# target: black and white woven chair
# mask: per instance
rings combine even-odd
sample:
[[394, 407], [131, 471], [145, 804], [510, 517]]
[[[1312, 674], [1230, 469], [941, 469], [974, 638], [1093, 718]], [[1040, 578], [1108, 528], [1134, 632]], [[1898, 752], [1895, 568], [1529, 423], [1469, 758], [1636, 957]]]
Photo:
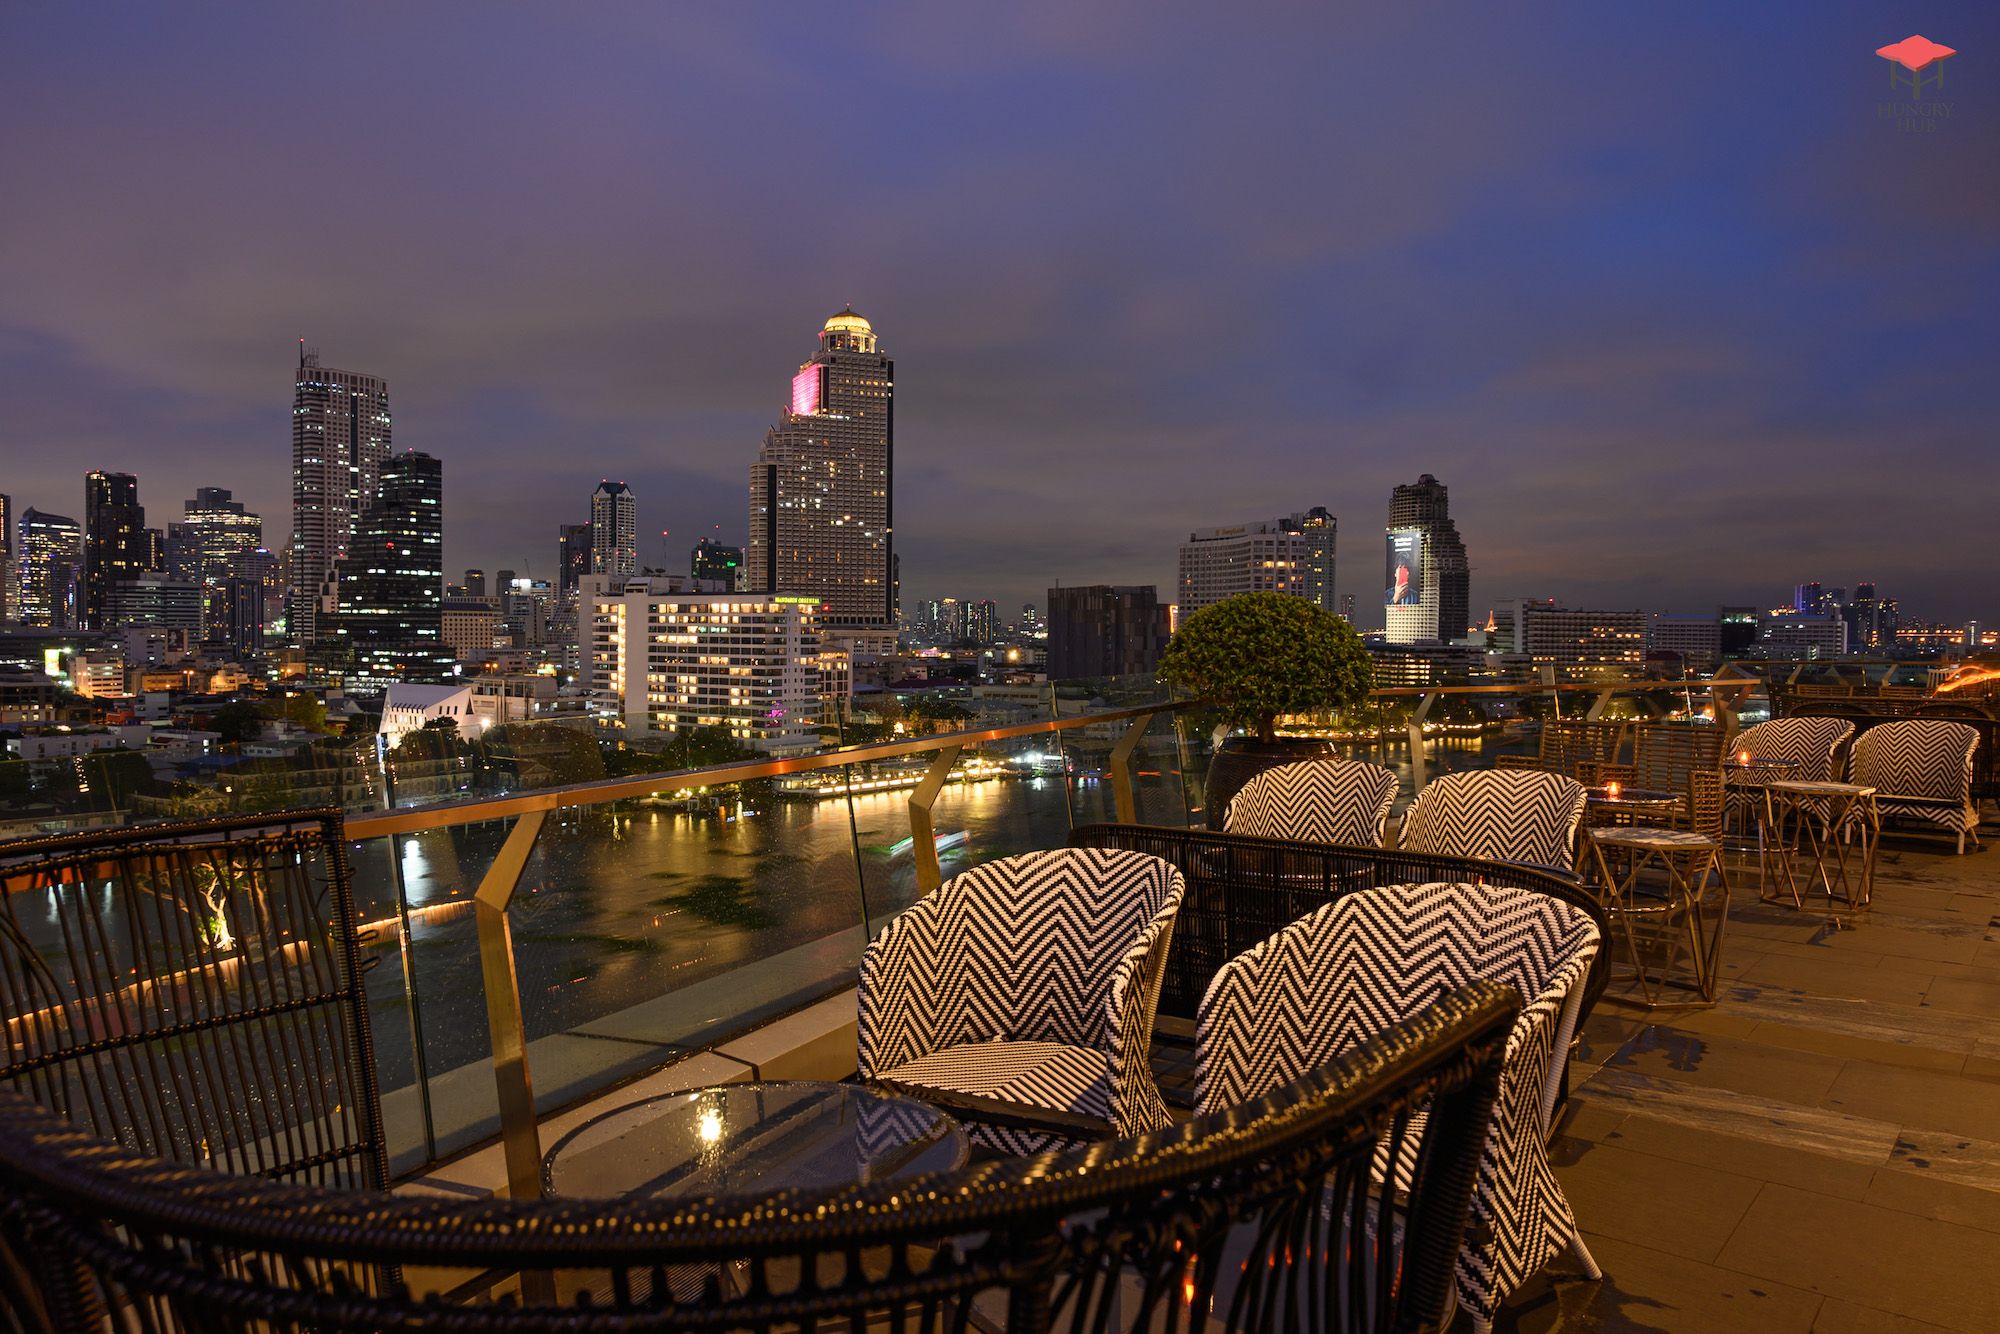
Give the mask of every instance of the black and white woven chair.
[[1882, 818], [1914, 819], [1938, 825], [1957, 835], [1957, 851], [1962, 854], [1969, 836], [1977, 847], [1978, 810], [1972, 798], [1973, 759], [1980, 739], [1979, 731], [1967, 724], [1934, 719], [1908, 719], [1870, 727], [1856, 739], [1851, 756], [1849, 782], [1876, 788], [1876, 803]]
[[1526, 770], [1488, 770], [1445, 774], [1424, 785], [1403, 819], [1400, 847], [1426, 853], [1526, 863], [1574, 874], [1576, 834], [1587, 802], [1586, 789], [1575, 781], [1556, 774]]
[[1398, 778], [1391, 770], [1369, 763], [1340, 759], [1318, 759], [1271, 768], [1254, 776], [1232, 799], [1223, 824], [1226, 833], [1353, 846], [1382, 846], [1387, 817], [1396, 797]]
[[[1457, 1291], [1482, 1334], [1509, 1293], [1567, 1248], [1593, 1280], [1601, 1276], [1547, 1158], [1550, 1123], [1590, 969], [1601, 943], [1598, 928], [1587, 912], [1547, 895], [1486, 885], [1397, 885], [1358, 892], [1318, 909], [1221, 967], [1203, 998], [1197, 1027], [1199, 1107], [1206, 1114], [1251, 1099], [1343, 1053], [1476, 977], [1514, 987], [1526, 1001], [1508, 1041], [1505, 1073], [1479, 1169], [1470, 1225], [1456, 1267]], [[1376, 1173], [1394, 1171], [1399, 1184], [1416, 1163], [1421, 1140], [1415, 1136], [1378, 1150]]]
[[955, 877], [897, 917], [864, 951], [859, 981], [859, 1072], [877, 1086], [942, 1105], [967, 1123], [972, 1139], [1005, 1152], [1028, 1153], [1101, 1137], [1135, 1135], [1167, 1126], [1169, 1117], [1150, 1070], [1149, 1050], [1164, 967], [1184, 880], [1169, 862], [1143, 854], [1099, 849], [1064, 849], [997, 859]]
[[[1837, 781], [1839, 751], [1854, 735], [1854, 724], [1849, 720], [1831, 717], [1785, 717], [1762, 722], [1740, 731], [1730, 749], [1731, 756], [1747, 755], [1752, 760], [1788, 760], [1789, 766], [1770, 774], [1771, 781]], [[1736, 773], [1729, 790], [1729, 814], [1739, 816], [1762, 806], [1762, 793], [1754, 771], [1747, 770]]]

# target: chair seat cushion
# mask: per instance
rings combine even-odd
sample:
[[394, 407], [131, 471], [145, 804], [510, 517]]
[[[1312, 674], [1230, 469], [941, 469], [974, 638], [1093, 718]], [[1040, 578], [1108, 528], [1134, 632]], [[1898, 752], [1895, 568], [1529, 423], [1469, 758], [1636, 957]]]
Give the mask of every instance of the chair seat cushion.
[[1037, 1108], [1057, 1110], [1111, 1120], [1109, 1057], [1102, 1052], [1051, 1042], [997, 1040], [956, 1045], [879, 1072], [877, 1077], [891, 1083], [937, 1088]]

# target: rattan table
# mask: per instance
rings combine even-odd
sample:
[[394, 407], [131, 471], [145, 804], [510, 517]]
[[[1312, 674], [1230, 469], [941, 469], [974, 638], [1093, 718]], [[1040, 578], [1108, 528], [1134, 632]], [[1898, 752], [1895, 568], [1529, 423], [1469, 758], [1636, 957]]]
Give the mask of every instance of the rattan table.
[[[1726, 883], [1721, 879], [1721, 843], [1717, 839], [1687, 831], [1664, 828], [1608, 826], [1590, 829], [1588, 836], [1602, 900], [1615, 929], [1622, 935], [1642, 999], [1649, 1005], [1658, 1004], [1665, 985], [1684, 985], [1673, 976], [1685, 945], [1693, 971], [1692, 989], [1706, 1002], [1714, 1002], [1727, 907]], [[1658, 919], [1666, 951], [1657, 986], [1652, 979], [1634, 924]], [[1705, 901], [1713, 887], [1725, 891], [1712, 913]], [[1658, 883], [1647, 882], [1648, 871], [1658, 872]]]
[[1764, 785], [1759, 827], [1760, 900], [1781, 903], [1788, 897], [1795, 908], [1805, 906], [1798, 868], [1801, 853], [1811, 858], [1812, 867], [1804, 882], [1808, 888], [1816, 880], [1828, 897], [1853, 908], [1869, 905], [1881, 820], [1873, 787], [1828, 781], [1779, 781]]

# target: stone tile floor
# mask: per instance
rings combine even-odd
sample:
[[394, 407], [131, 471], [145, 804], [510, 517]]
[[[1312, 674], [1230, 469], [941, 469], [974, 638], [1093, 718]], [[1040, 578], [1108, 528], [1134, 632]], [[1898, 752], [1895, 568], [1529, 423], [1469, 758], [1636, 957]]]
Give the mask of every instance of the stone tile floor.
[[1754, 865], [1732, 867], [1734, 886], [1716, 1005], [1645, 1008], [1609, 992], [1586, 1027], [1553, 1156], [1605, 1280], [1589, 1284], [1561, 1259], [1517, 1297], [1496, 1328], [1528, 1334], [1632, 1331], [1857, 1334], [1863, 1331], [2000, 1330], [2000, 850], [1955, 856], [1933, 843], [1884, 841], [1872, 907], [1855, 911], [1820, 898], [1801, 910], [1758, 903]]

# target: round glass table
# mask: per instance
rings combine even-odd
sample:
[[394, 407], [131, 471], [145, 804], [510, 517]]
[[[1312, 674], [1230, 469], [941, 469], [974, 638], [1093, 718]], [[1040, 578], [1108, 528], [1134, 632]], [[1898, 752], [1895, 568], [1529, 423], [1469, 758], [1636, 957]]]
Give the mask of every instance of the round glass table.
[[785, 1190], [827, 1188], [921, 1175], [964, 1165], [970, 1152], [964, 1130], [947, 1114], [916, 1100], [878, 1093], [858, 1085], [801, 1081], [733, 1083], [648, 1099], [600, 1115], [567, 1133], [548, 1151], [543, 1164], [543, 1187], [549, 1195], [573, 1197], [686, 1197], [765, 1196]]

